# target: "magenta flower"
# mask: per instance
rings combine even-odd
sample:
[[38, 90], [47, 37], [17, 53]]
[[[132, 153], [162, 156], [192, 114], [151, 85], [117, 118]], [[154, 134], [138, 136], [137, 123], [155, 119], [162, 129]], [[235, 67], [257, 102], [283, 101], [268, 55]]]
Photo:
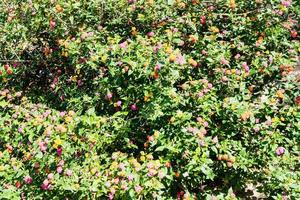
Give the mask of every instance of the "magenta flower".
[[63, 150], [60, 146], [57, 150], [57, 155], [60, 156], [62, 155], [62, 150]]
[[136, 104], [132, 104], [134, 105], [131, 105], [131, 110], [133, 111], [137, 111], [138, 109], [137, 105]]
[[49, 190], [50, 188], [50, 184], [48, 179], [45, 179], [42, 184], [41, 187], [42, 190]]
[[24, 178], [24, 182], [27, 184], [31, 184], [33, 181], [33, 179], [28, 175], [27, 174]]
[[283, 147], [278, 147], [276, 150], [277, 157], [278, 156], [280, 156], [284, 154], [285, 152], [285, 148]]

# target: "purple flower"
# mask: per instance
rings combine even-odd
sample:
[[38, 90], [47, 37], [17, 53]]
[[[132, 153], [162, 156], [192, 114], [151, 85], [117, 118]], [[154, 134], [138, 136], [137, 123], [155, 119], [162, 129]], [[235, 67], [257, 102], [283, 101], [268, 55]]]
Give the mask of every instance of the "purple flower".
[[278, 156], [280, 156], [284, 154], [285, 152], [285, 148], [283, 147], [278, 147], [276, 150], [277, 157]]
[[120, 100], [116, 102], [116, 104], [119, 108], [121, 106], [122, 102]]
[[207, 121], [205, 121], [204, 123], [203, 121], [203, 126], [206, 127], [208, 127], [209, 126]]

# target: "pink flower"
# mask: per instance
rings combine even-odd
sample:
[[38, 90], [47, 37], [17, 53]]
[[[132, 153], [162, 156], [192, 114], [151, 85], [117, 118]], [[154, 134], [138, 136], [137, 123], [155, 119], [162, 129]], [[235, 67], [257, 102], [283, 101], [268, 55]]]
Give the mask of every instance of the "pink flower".
[[69, 168], [67, 171], [66, 169], [66, 175], [68, 176], [72, 176], [72, 172]]
[[284, 154], [285, 152], [285, 148], [283, 147], [278, 147], [276, 150], [277, 157], [278, 156], [280, 156]]
[[50, 181], [51, 180], [54, 178], [54, 174], [53, 173], [50, 173], [50, 175], [49, 173], [47, 177]]
[[204, 96], [203, 92], [200, 92], [196, 95], [199, 97], [203, 97]]
[[290, 0], [281, 0], [281, 4], [286, 7], [289, 7], [292, 3], [292, 1]]
[[114, 197], [115, 196], [111, 193], [110, 192], [108, 196], [109, 200], [112, 200]]
[[135, 190], [138, 194], [139, 193], [141, 192], [143, 188], [139, 185], [137, 186], [135, 186]]
[[59, 167], [57, 167], [56, 171], [58, 172], [56, 173], [60, 173], [58, 174], [62, 173], [63, 169], [60, 165]]
[[134, 175], [133, 174], [129, 174], [128, 176], [128, 180], [131, 181], [134, 179]]
[[257, 132], [255, 133], [259, 132], [260, 128], [256, 126], [256, 127], [253, 128], [254, 132]]
[[246, 72], [249, 72], [249, 67], [245, 61], [244, 63], [243, 61], [242, 66]]
[[64, 160], [60, 160], [60, 163], [59, 161], [58, 166], [63, 166], [65, 162]]
[[205, 121], [204, 123], [203, 121], [203, 126], [206, 127], [208, 127], [209, 126], [207, 121]]
[[214, 144], [218, 143], [218, 137], [216, 135], [212, 140], [212, 141]]
[[220, 63], [224, 65], [228, 65], [229, 63], [228, 59], [227, 61], [223, 56], [220, 60]]
[[236, 59], [236, 60], [240, 58], [242, 56], [240, 54], [236, 54], [234, 58]]
[[119, 48], [126, 49], [127, 47], [127, 42], [126, 41], [124, 42], [119, 45], [121, 47]]
[[150, 32], [148, 32], [147, 35], [148, 37], [152, 37], [156, 34], [152, 31]]
[[45, 152], [47, 149], [47, 145], [44, 141], [40, 141], [42, 142], [39, 142], [39, 147], [42, 152]]
[[161, 69], [162, 65], [163, 64], [158, 63], [155, 67], [154, 69], [157, 71]]
[[24, 182], [28, 184], [31, 184], [33, 181], [33, 179], [28, 175], [27, 174], [24, 178]]
[[110, 91], [108, 94], [107, 92], [106, 98], [109, 100], [111, 100], [112, 96], [112, 93]]
[[18, 132], [23, 133], [24, 131], [22, 126], [21, 126], [18, 128]]
[[180, 65], [186, 64], [185, 63], [184, 55], [183, 57], [180, 53], [176, 58], [175, 62]]
[[210, 83], [207, 84], [209, 85], [207, 85], [209, 89], [210, 89], [214, 86]]
[[164, 178], [165, 175], [164, 175], [163, 171], [159, 171], [158, 174], [158, 176], [160, 179]]
[[119, 108], [121, 106], [122, 102], [120, 100], [116, 102], [116, 104]]
[[157, 45], [153, 47], [154, 54], [155, 53], [157, 53], [159, 49], [163, 48], [162, 47], [162, 44], [158, 43]]
[[42, 184], [41, 187], [42, 190], [46, 190], [50, 189], [50, 184], [48, 179], [45, 179]]

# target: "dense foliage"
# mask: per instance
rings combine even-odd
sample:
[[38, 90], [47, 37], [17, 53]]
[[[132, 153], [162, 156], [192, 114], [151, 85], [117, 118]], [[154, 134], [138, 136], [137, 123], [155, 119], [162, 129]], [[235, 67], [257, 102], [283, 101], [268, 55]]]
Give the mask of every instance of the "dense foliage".
[[1, 0], [0, 6], [0, 199], [205, 199], [244, 199], [253, 196], [252, 191], [270, 199], [300, 199], [300, 95], [297, 63], [299, 59], [300, 2], [296, 0], [138, 0], [27, 0]]

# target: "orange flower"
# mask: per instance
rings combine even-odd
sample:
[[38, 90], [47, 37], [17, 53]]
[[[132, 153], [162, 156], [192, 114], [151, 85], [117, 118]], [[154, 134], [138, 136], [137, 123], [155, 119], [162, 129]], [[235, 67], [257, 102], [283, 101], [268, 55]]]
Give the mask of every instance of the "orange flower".
[[283, 99], [284, 97], [284, 93], [283, 95], [284, 91], [282, 90], [278, 90], [276, 93], [277, 97]]
[[63, 9], [58, 3], [55, 7], [57, 12], [60, 12], [58, 13], [63, 12]]
[[249, 111], [245, 111], [241, 116], [242, 120], [245, 121], [250, 118], [251, 114], [251, 112]]

